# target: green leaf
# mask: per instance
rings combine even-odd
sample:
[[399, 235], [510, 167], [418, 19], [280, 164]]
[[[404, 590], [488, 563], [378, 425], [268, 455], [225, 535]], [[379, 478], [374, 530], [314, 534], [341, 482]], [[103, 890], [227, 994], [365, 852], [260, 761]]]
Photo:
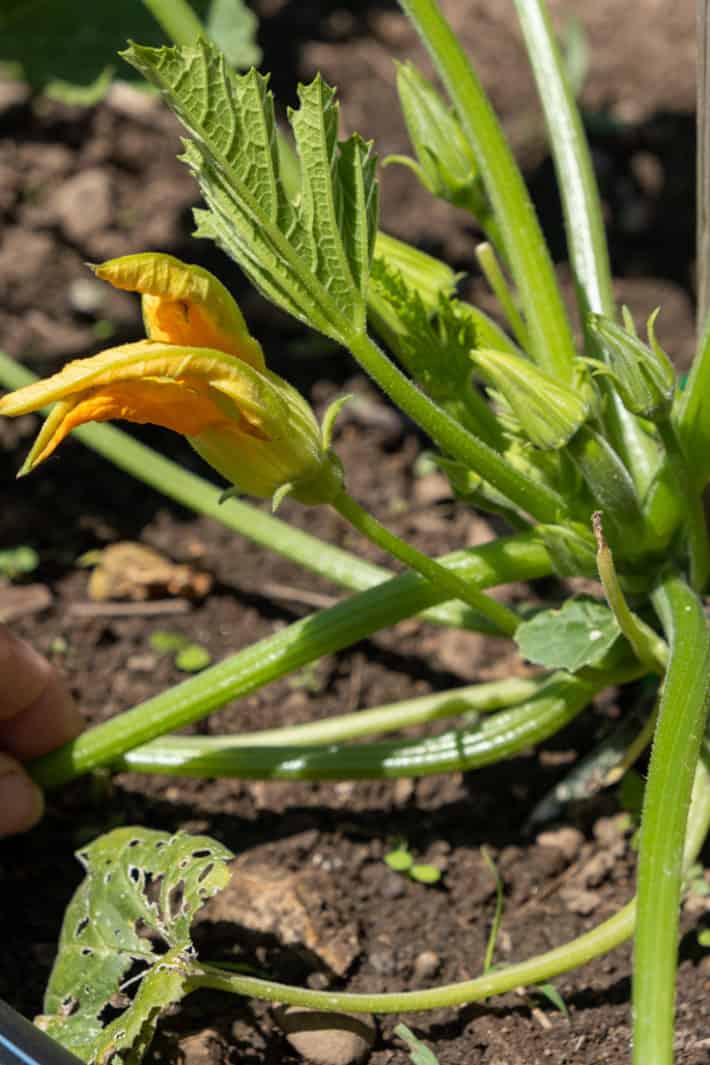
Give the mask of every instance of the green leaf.
[[431, 307], [426, 307], [420, 294], [406, 282], [402, 272], [382, 258], [376, 258], [373, 264], [372, 281], [378, 296], [385, 302], [390, 311], [389, 321], [396, 325], [399, 341], [396, 353], [414, 378], [436, 399], [448, 398], [462, 387], [470, 387], [472, 372], [470, 353], [476, 346], [476, 331], [472, 319], [458, 320], [452, 301], [442, 292]]
[[154, 50], [133, 44], [122, 56], [159, 88], [192, 137], [183, 156], [198, 181], [209, 210], [196, 211], [197, 235], [214, 240], [232, 257], [267, 298], [313, 328], [342, 343], [345, 335], [365, 331], [365, 300], [377, 222], [377, 192], [374, 157], [369, 146], [356, 133], [343, 143], [337, 140], [338, 111], [334, 92], [319, 76], [309, 85], [299, 87], [300, 108], [289, 113], [300, 161], [301, 189], [294, 202], [287, 195], [281, 172], [272, 97], [265, 78], [254, 71], [240, 77], [232, 72], [215, 46], [203, 40], [192, 47]]
[[590, 599], [576, 598], [567, 601], [561, 609], [541, 611], [530, 620], [522, 623], [516, 631], [515, 640], [523, 657], [534, 663], [553, 669], [564, 669], [574, 672], [586, 666], [600, 667], [620, 636], [620, 631], [614, 615], [607, 606]]
[[384, 861], [393, 871], [400, 872], [406, 872], [410, 870], [413, 864], [413, 857], [405, 848], [401, 847], [390, 852], [384, 856]]
[[[87, 873], [66, 910], [56, 959], [45, 997], [42, 1025], [50, 1035], [85, 1061], [104, 1062], [110, 1058], [111, 1065], [138, 1065], [151, 1040], [160, 1013], [171, 1004], [179, 1001], [188, 990], [186, 983], [194, 967], [195, 954], [189, 931], [196, 911], [225, 886], [230, 876], [226, 865], [233, 853], [206, 836], [171, 835], [138, 827], [122, 827], [100, 837], [76, 854]], [[132, 1002], [125, 993], [135, 992]]]
[[15, 547], [0, 550], [0, 576], [12, 581], [19, 576], [32, 572], [39, 566], [39, 555], [30, 545], [19, 545]]
[[473, 369], [470, 356], [478, 341], [476, 318], [468, 313], [461, 313], [459, 301], [450, 299], [447, 291], [440, 290], [436, 299], [427, 305], [418, 290], [410, 286], [403, 273], [386, 258], [378, 257], [373, 261], [369, 299], [370, 318], [404, 367], [428, 395], [460, 422], [490, 445], [499, 448], [502, 441], [501, 431], [491, 410], [472, 385]]
[[543, 996], [569, 1020], [569, 1011], [561, 994], [551, 982], [540, 984], [535, 986], [534, 990]]
[[434, 866], [427, 864], [413, 864], [408, 871], [411, 878], [418, 882], [426, 884], [433, 884], [438, 882], [441, 878], [441, 870]]
[[149, 636], [149, 642], [152, 649], [160, 653], [176, 652], [181, 649], [187, 644], [188, 640], [184, 634], [167, 630], [156, 630]]
[[[126, 45], [129, 35], [156, 46], [164, 42], [164, 34], [141, 0], [122, 0], [118, 3], [97, 5], [94, 0], [4, 0], [0, 7], [0, 66], [9, 65], [30, 83], [33, 89], [63, 100], [89, 105], [103, 98], [116, 71], [116, 53]], [[258, 21], [242, 0], [189, 0], [198, 16], [205, 19], [208, 34], [222, 47], [230, 62], [242, 70], [260, 61], [260, 52], [255, 42]], [[121, 76], [141, 83], [133, 72], [122, 71]]]
[[420, 1040], [414, 1034], [405, 1024], [400, 1024], [394, 1029], [394, 1034], [404, 1041], [408, 1047], [412, 1065], [439, 1065], [439, 1061], [435, 1054]]
[[219, 46], [226, 57], [235, 68], [244, 70], [261, 63], [262, 53], [256, 42], [258, 27], [258, 18], [243, 0], [212, 0], [206, 19], [206, 34]]
[[185, 672], [198, 672], [210, 665], [212, 659], [208, 650], [204, 647], [195, 643], [191, 643], [179, 649], [175, 657], [175, 664], [178, 669]]

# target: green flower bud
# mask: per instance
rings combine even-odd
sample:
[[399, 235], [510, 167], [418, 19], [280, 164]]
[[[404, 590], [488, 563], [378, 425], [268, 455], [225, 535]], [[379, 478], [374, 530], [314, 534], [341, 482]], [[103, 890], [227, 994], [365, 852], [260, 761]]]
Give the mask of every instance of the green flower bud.
[[[647, 326], [649, 345], [645, 344], [630, 330], [601, 315], [591, 314], [588, 319], [589, 329], [604, 356], [605, 364], [603, 371], [610, 375], [625, 406], [634, 414], [650, 419], [668, 417], [675, 390], [676, 378], [673, 366], [655, 338], [654, 325], [658, 310], [649, 317]], [[625, 323], [632, 326], [630, 316], [625, 312]]]
[[506, 400], [522, 431], [531, 443], [544, 450], [559, 450], [564, 446], [586, 420], [590, 413], [592, 398], [592, 388], [581, 374], [576, 389], [558, 383], [550, 375], [522, 357], [488, 349], [480, 349], [472, 352], [471, 356], [482, 375]]
[[398, 162], [411, 168], [425, 187], [434, 195], [473, 212], [475, 216], [488, 211], [486, 196], [479, 176], [476, 158], [457, 118], [434, 87], [410, 62], [397, 66], [397, 86], [400, 102], [411, 142], [417, 157], [416, 161], [407, 156], [390, 156], [385, 162]]

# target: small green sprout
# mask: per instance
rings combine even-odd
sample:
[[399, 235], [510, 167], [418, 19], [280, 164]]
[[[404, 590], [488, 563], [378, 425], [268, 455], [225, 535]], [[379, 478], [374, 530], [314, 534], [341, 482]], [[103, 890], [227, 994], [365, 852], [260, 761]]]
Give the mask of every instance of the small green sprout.
[[570, 1016], [568, 1008], [562, 996], [557, 988], [550, 982], [536, 985], [532, 990], [545, 998], [569, 1020]]
[[35, 570], [39, 564], [39, 555], [33, 548], [27, 545], [19, 545], [15, 547], [0, 550], [0, 577], [13, 581], [22, 576]]
[[394, 1034], [404, 1041], [407, 1045], [412, 1065], [439, 1065], [439, 1060], [433, 1052], [404, 1024], [400, 1024], [394, 1029]]
[[411, 879], [424, 884], [436, 884], [441, 878], [441, 870], [430, 864], [416, 863], [405, 842], [401, 841], [395, 848], [384, 856], [384, 860], [391, 870], [408, 875]]
[[210, 665], [212, 660], [209, 651], [201, 645], [193, 642], [183, 634], [166, 630], [157, 630], [150, 635], [150, 645], [157, 653], [174, 653], [174, 663], [178, 669], [184, 672], [198, 672]]

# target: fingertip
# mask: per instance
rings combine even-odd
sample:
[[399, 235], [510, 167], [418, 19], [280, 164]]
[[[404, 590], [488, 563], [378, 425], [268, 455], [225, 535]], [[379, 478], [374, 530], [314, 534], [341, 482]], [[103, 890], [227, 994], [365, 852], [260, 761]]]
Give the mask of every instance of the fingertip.
[[23, 761], [41, 756], [73, 739], [83, 730], [84, 722], [77, 705], [57, 673], [53, 671], [44, 690], [31, 704], [11, 718], [0, 722], [0, 746], [11, 755]]
[[44, 799], [41, 791], [18, 762], [4, 754], [0, 754], [0, 837], [6, 837], [26, 831], [38, 822], [44, 811]]

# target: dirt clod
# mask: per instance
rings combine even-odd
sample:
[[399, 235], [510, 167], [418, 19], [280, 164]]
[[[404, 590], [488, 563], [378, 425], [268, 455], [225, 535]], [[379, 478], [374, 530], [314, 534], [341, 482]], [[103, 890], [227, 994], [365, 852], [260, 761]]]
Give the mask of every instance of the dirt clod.
[[536, 841], [539, 845], [546, 847], [552, 847], [560, 851], [564, 856], [568, 863], [573, 861], [578, 855], [584, 841], [584, 836], [579, 830], [569, 826], [563, 826], [557, 829], [546, 831], [539, 834]]

